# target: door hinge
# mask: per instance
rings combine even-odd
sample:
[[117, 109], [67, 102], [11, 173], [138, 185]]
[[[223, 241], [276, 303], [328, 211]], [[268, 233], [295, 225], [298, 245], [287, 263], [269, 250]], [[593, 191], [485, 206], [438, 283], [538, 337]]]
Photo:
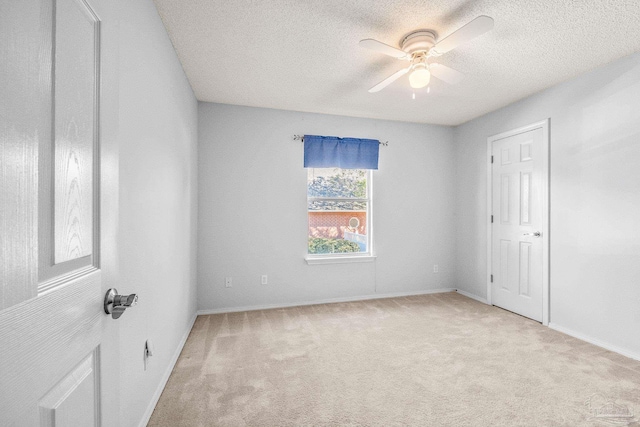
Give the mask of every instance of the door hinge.
[[491, 163], [494, 163], [494, 157], [492, 154], [491, 159]]
[[493, 283], [493, 276], [491, 273], [490, 278], [491, 283]]
[[493, 220], [493, 215], [491, 215], [491, 223], [493, 223], [494, 219]]

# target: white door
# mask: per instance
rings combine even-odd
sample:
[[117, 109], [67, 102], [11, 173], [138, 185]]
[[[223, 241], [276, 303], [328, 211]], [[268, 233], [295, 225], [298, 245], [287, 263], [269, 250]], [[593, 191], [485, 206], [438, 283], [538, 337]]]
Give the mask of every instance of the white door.
[[490, 138], [492, 162], [491, 183], [492, 216], [491, 229], [491, 303], [498, 306], [538, 321], [543, 322], [544, 258], [546, 238], [545, 203], [547, 181], [544, 174], [546, 162], [545, 138], [546, 126], [531, 126], [525, 130], [517, 131]]
[[[117, 176], [117, 162], [113, 162], [112, 135], [115, 126], [110, 117], [106, 121], [108, 132], [101, 128], [103, 118], [114, 114], [101, 112], [100, 81], [102, 50], [99, 0], [0, 0], [0, 366], [0, 426], [114, 426], [118, 424], [117, 324], [103, 312], [103, 297], [107, 288], [113, 285], [115, 250], [113, 239], [117, 208], [117, 180], [100, 180], [101, 176]], [[104, 134], [111, 139], [103, 144]]]

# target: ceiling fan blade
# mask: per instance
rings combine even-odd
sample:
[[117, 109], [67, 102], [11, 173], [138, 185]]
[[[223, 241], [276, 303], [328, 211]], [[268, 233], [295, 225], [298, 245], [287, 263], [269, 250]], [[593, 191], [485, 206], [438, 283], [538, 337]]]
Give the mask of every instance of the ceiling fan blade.
[[410, 67], [405, 68], [398, 71], [371, 88], [368, 92], [373, 93], [378, 92], [405, 74], [409, 71], [411, 67]]
[[439, 54], [443, 54], [455, 48], [461, 44], [471, 40], [493, 29], [494, 25], [494, 20], [490, 17], [483, 15], [481, 15], [457, 30], [436, 44], [433, 49]]
[[441, 64], [435, 63], [429, 64], [429, 69], [432, 75], [437, 78], [447, 83], [452, 84], [456, 84], [464, 78], [464, 74], [457, 71]]
[[407, 56], [407, 53], [399, 49], [393, 47], [386, 44], [373, 39], [364, 39], [359, 42], [359, 46], [382, 53], [399, 59]]

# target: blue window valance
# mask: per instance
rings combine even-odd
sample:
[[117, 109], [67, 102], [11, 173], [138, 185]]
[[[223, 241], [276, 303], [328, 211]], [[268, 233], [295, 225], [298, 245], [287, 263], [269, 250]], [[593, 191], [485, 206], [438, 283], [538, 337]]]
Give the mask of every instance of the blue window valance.
[[321, 168], [338, 167], [344, 169], [378, 169], [379, 147], [379, 141], [371, 139], [343, 138], [328, 136], [304, 135], [304, 168]]

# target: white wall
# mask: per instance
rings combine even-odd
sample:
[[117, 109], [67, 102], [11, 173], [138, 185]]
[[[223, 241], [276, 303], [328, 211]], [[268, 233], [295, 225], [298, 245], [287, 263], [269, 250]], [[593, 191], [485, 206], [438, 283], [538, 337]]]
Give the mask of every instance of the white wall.
[[[196, 310], [196, 197], [197, 103], [154, 5], [151, 0], [138, 1], [120, 1], [112, 7], [118, 8], [120, 41], [119, 70], [120, 229], [118, 238], [120, 271], [118, 289], [123, 293], [138, 292], [140, 300], [137, 306], [126, 311], [120, 319], [120, 383], [120, 426], [137, 426], [143, 421], [156, 392], [184, 335], [189, 329]], [[143, 349], [146, 338], [155, 342], [155, 354], [145, 372], [143, 362]]]
[[552, 326], [615, 348], [630, 355], [640, 356], [640, 215], [640, 60], [640, 54], [635, 54], [455, 128], [457, 178], [456, 187], [456, 283], [459, 288], [481, 297], [486, 297], [486, 141], [489, 136], [551, 117], [550, 164], [550, 222], [551, 226], [550, 269], [550, 313]]
[[[298, 303], [338, 298], [455, 288], [453, 277], [453, 166], [452, 129], [448, 127], [354, 118], [207, 103], [199, 103], [199, 167], [198, 308], [204, 310]], [[303, 133], [371, 138], [390, 141], [388, 147], [381, 147], [379, 170], [373, 173], [373, 215], [376, 261], [372, 263], [329, 265], [307, 265], [304, 259], [307, 249], [306, 173], [303, 167], [303, 144], [292, 140], [293, 135]], [[233, 277], [233, 288], [224, 288], [224, 277]], [[268, 274], [269, 285], [260, 285], [261, 274]], [[433, 264], [439, 264], [440, 272], [433, 274]]]

